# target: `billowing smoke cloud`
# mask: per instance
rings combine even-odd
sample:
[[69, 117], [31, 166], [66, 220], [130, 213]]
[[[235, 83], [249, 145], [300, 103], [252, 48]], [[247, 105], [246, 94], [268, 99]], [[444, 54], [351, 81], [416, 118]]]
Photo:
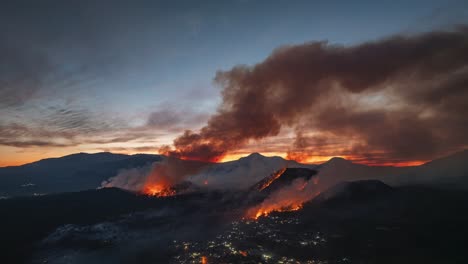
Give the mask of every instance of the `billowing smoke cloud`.
[[117, 175], [106, 180], [102, 182], [101, 187], [106, 188], [116, 187], [137, 192], [143, 189], [145, 183], [148, 176], [152, 170], [155, 164], [151, 164], [143, 167], [127, 169], [120, 171]]
[[161, 161], [143, 167], [124, 170], [120, 171], [116, 176], [102, 182], [101, 187], [105, 188], [110, 187], [116, 187], [137, 192], [141, 192], [152, 195], [156, 195], [166, 191], [167, 189], [180, 183], [189, 176], [197, 173], [208, 165], [208, 163], [193, 161], [186, 161], [169, 157]]
[[[307, 151], [307, 143], [323, 137], [348, 139], [337, 151], [350, 151], [373, 158], [377, 157], [393, 159], [426, 159], [467, 146], [468, 116], [466, 105], [468, 98], [468, 28], [461, 27], [450, 31], [429, 32], [417, 35], [401, 35], [353, 46], [332, 45], [326, 42], [312, 42], [301, 45], [281, 47], [273, 52], [265, 61], [253, 66], [237, 66], [230, 70], [216, 73], [215, 82], [222, 86], [222, 103], [217, 112], [199, 132], [187, 131], [174, 141], [174, 149], [164, 148], [161, 152], [187, 159], [217, 161], [230, 151], [240, 148], [249, 141], [277, 135], [282, 128], [293, 128], [299, 136], [296, 150], [290, 150], [291, 157]], [[314, 135], [307, 137], [312, 131]]]

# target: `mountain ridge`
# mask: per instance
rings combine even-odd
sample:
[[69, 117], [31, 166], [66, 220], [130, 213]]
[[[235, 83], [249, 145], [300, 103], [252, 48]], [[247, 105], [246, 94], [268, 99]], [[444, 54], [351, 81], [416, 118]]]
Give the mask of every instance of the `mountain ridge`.
[[[214, 163], [199, 173], [191, 176], [188, 180], [200, 186], [217, 189], [246, 189], [269, 175], [273, 172], [286, 167], [301, 167], [319, 170], [318, 175], [324, 187], [330, 186], [342, 181], [348, 181], [372, 179], [380, 180], [391, 186], [418, 184], [439, 184], [444, 186], [468, 188], [468, 149], [417, 166], [407, 167], [377, 166], [369, 166], [339, 157], [334, 157], [320, 165], [310, 164], [303, 164], [277, 156], [268, 157], [256, 152], [237, 160], [219, 163]], [[129, 155], [106, 152], [90, 153], [81, 152], [57, 158], [49, 158], [19, 166], [0, 167], [0, 196], [11, 196], [84, 190], [98, 188], [103, 181], [115, 176], [121, 170], [141, 167], [165, 159], [164, 155], [146, 154], [139, 154]]]

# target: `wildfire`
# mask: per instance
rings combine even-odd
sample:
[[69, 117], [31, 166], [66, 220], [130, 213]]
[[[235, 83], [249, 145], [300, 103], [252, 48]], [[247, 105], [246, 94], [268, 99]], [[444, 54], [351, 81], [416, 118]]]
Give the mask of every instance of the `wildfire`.
[[208, 263], [207, 258], [206, 256], [202, 256], [201, 259], [201, 264], [207, 264]]
[[163, 184], [147, 184], [147, 186], [145, 186], [142, 192], [147, 195], [154, 196], [162, 197], [175, 195], [175, 191], [168, 186], [164, 186]]
[[286, 168], [282, 168], [269, 177], [266, 182], [262, 183], [262, 184], [259, 188], [260, 192], [261, 191], [268, 187], [273, 182], [283, 174], [286, 170]]
[[[309, 187], [309, 181], [298, 179], [293, 182], [292, 184], [277, 191], [271, 194], [269, 197], [259, 204], [253, 207], [248, 210], [246, 216], [247, 218], [256, 219], [266, 216], [273, 212], [277, 212], [296, 211], [302, 208], [304, 203], [308, 201], [317, 195], [318, 195], [319, 191], [312, 189], [314, 184]], [[313, 180], [311, 183], [315, 183]]]
[[274, 204], [269, 207], [265, 207], [258, 209], [258, 210], [253, 218], [257, 220], [259, 218], [263, 216], [268, 216], [270, 213], [275, 212], [281, 212], [296, 211], [301, 209], [302, 207], [302, 203], [300, 204], [294, 204], [284, 207], [277, 208]]

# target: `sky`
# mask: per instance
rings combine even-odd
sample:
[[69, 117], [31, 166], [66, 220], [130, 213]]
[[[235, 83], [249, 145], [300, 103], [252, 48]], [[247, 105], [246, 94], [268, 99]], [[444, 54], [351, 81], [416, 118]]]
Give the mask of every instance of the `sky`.
[[[272, 68], [270, 61], [281, 66], [297, 53], [308, 59], [311, 54], [294, 51], [316, 49], [313, 43], [322, 43], [319, 49], [332, 60], [337, 56], [336, 47], [343, 53], [366, 50], [365, 43], [376, 43], [377, 48], [388, 45], [388, 38], [404, 35], [403, 46], [422, 41], [421, 47], [427, 47], [426, 42], [442, 41], [440, 47], [461, 52], [457, 56], [463, 59], [466, 49], [447, 45], [443, 40], [452, 38], [466, 44], [466, 29], [447, 36], [425, 37], [436, 31], [449, 31], [468, 23], [468, 6], [465, 1], [321, 1], [261, 1], [249, 0], [227, 1], [19, 1], [4, 1], [0, 12], [0, 113], [0, 166], [18, 165], [49, 157], [56, 157], [78, 152], [153, 153], [162, 152], [197, 159], [196, 146], [206, 148], [206, 142], [216, 142], [217, 152], [207, 159], [217, 161], [234, 159], [255, 152], [292, 158], [305, 162], [321, 162], [333, 156], [346, 157], [363, 163], [400, 165], [417, 164], [465, 148], [468, 144], [457, 134], [465, 134], [468, 121], [463, 117], [454, 117], [454, 109], [414, 100], [400, 89], [387, 87], [399, 86], [419, 91], [414, 82], [446, 91], [448, 86], [442, 80], [450, 81], [465, 71], [467, 65], [451, 57], [449, 66], [442, 68], [439, 79], [418, 76], [403, 82], [399, 71], [398, 76], [388, 73], [386, 89], [347, 90], [343, 76], [331, 71], [323, 72], [324, 76], [332, 76], [342, 87], [338, 95], [352, 99], [329, 102], [344, 112], [306, 107], [307, 102], [318, 104], [313, 97], [304, 96], [303, 107], [287, 117], [283, 114], [294, 101], [271, 104], [269, 92], [289, 92], [298, 95], [311, 92], [322, 95], [320, 104], [338, 96], [322, 96], [323, 89], [335, 89], [333, 83], [320, 90], [300, 90], [305, 87], [322, 87], [323, 79], [305, 84], [289, 83], [283, 79], [261, 83], [268, 86], [260, 95], [260, 83], [252, 84], [257, 72], [263, 79], [262, 68]], [[395, 128], [396, 118], [399, 125], [409, 122], [408, 126], [423, 124], [420, 130], [411, 131], [395, 129], [378, 138], [369, 135], [387, 127]], [[246, 91], [255, 95], [248, 103], [239, 97], [238, 86], [244, 86]], [[417, 140], [423, 146], [436, 142], [422, 152], [407, 148]], [[269, 131], [251, 128], [270, 119], [272, 124]], [[342, 115], [350, 109], [361, 114], [366, 106], [366, 122], [362, 123], [362, 115]], [[242, 105], [242, 118], [233, 123], [229, 121]], [[393, 67], [424, 67], [405, 62], [395, 63]], [[257, 104], [275, 115], [258, 115]], [[415, 62], [427, 62], [427, 54], [413, 57]], [[320, 62], [312, 63], [310, 71], [320, 72]], [[456, 94], [467, 95], [465, 88], [453, 88]], [[420, 133], [423, 129], [430, 132], [425, 142]], [[417, 72], [434, 73], [426, 68], [417, 68]], [[327, 122], [331, 114], [339, 124]], [[238, 126], [242, 131], [234, 135], [236, 129], [222, 130]], [[382, 84], [373, 82], [362, 84], [374, 87]], [[360, 124], [366, 133], [359, 132], [355, 124]], [[435, 129], [446, 123], [448, 130]], [[466, 87], [466, 79], [456, 83]], [[396, 149], [387, 145], [406, 145]], [[370, 115], [368, 108], [379, 109]], [[277, 85], [284, 86], [281, 90], [272, 89]], [[183, 135], [186, 129], [196, 132]], [[271, 70], [273, 77], [282, 75]], [[321, 115], [310, 116], [310, 110]], [[381, 119], [393, 119], [391, 124]], [[402, 142], [397, 136], [407, 137]], [[300, 70], [300, 64], [291, 64]], [[227, 145], [220, 141], [236, 143]], [[393, 113], [398, 110], [398, 119]]]

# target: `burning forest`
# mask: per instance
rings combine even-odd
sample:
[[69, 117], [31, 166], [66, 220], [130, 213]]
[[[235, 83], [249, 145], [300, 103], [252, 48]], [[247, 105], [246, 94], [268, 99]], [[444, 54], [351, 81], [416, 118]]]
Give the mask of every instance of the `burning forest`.
[[[456, 98], [463, 98], [466, 90], [461, 88], [466, 80], [467, 28], [460, 27], [451, 31], [437, 31], [411, 36], [397, 36], [351, 46], [332, 45], [326, 42], [315, 42], [279, 48], [262, 62], [251, 67], [239, 66], [216, 74], [215, 81], [222, 89], [222, 101], [216, 113], [210, 116], [206, 124], [199, 131], [187, 130], [174, 139], [173, 144], [159, 147], [159, 152], [166, 157], [162, 162], [156, 163], [142, 175], [137, 183], [124, 180], [124, 184], [105, 183], [105, 187], [120, 187], [155, 196], [169, 196], [183, 193], [178, 186], [189, 183], [189, 178], [251, 142], [278, 136], [282, 130], [292, 130], [295, 134], [294, 146], [288, 150], [288, 157], [303, 161], [310, 150], [310, 143], [319, 138], [308, 137], [307, 129], [319, 129], [318, 135], [327, 134], [338, 141], [341, 136], [353, 138], [346, 147], [347, 151], [384, 153], [401, 158], [424, 159], [426, 154], [440, 153], [446, 150], [433, 142], [449, 142], [453, 147], [464, 143], [465, 137], [454, 133], [467, 115], [459, 115], [463, 103]], [[268, 193], [261, 202], [248, 210], [248, 217], [258, 218], [273, 211], [299, 210], [303, 203], [311, 199], [319, 193], [316, 180], [310, 181], [311, 176], [299, 177], [291, 180], [291, 168], [283, 168], [260, 182], [255, 188], [261, 193]], [[361, 99], [369, 94], [379, 99], [389, 93], [403, 102], [401, 108], [383, 112], [375, 105], [365, 105]], [[413, 105], [421, 109], [432, 107], [428, 114], [400, 116], [402, 112], [410, 113], [414, 111]], [[448, 96], [444, 102], [439, 102], [434, 98], [442, 96], [447, 89], [461, 96]], [[424, 84], [433, 79], [428, 89], [419, 88], [418, 84]], [[204, 180], [202, 185], [195, 188], [209, 189], [208, 181]], [[406, 87], [415, 86], [414, 93], [408, 93]], [[375, 134], [375, 130], [392, 132]], [[387, 144], [387, 142], [399, 142], [404, 139], [401, 144]], [[399, 125], [403, 123], [411, 123], [411, 127]], [[410, 80], [405, 72], [412, 72]], [[441, 116], [452, 116], [448, 121]], [[398, 136], [398, 141], [390, 139]], [[335, 131], [341, 131], [339, 137]]]
[[[334, 140], [341, 141], [343, 137], [352, 138], [344, 149], [348, 152], [366, 152], [371, 160], [375, 153], [388, 153], [388, 158], [425, 159], [427, 154], [435, 154], [466, 145], [464, 134], [456, 134], [452, 131], [461, 131], [459, 124], [465, 123], [466, 115], [461, 114], [466, 90], [461, 88], [466, 81], [467, 30], [464, 26], [448, 31], [436, 31], [407, 36], [400, 35], [350, 46], [332, 45], [326, 42], [314, 42], [278, 48], [263, 61], [253, 66], [237, 66], [227, 71], [218, 71], [214, 82], [221, 87], [221, 103], [214, 114], [209, 117], [207, 123], [197, 131], [186, 130], [174, 139], [173, 144], [159, 147], [159, 153], [167, 157], [161, 162], [156, 163], [136, 181], [123, 179], [123, 184], [105, 183], [105, 187], [116, 186], [150, 195], [162, 196], [175, 195], [178, 184], [189, 182], [189, 177], [200, 172], [211, 164], [221, 161], [230, 153], [240, 149], [249, 143], [274, 137], [286, 130], [293, 131], [295, 135], [294, 142], [287, 152], [290, 159], [305, 160], [311, 145], [325, 135]], [[263, 208], [253, 215], [262, 215], [274, 210], [298, 209], [304, 201], [309, 200], [317, 193], [308, 179], [298, 179], [284, 188], [273, 191], [271, 189], [289, 175], [286, 168], [269, 177], [257, 187], [261, 191], [271, 192]], [[384, 98], [388, 93], [402, 103], [391, 111], [380, 108], [365, 97]], [[443, 102], [435, 99], [445, 95], [446, 91], [452, 91], [454, 95], [445, 97]], [[421, 114], [414, 114], [414, 107], [422, 110]], [[314, 136], [308, 136], [310, 129], [315, 130]], [[448, 142], [443, 147], [434, 142]], [[406, 87], [415, 87], [410, 94]], [[375, 134], [376, 129], [384, 132]], [[405, 72], [411, 72], [410, 79]], [[451, 119], [442, 119], [448, 115]], [[397, 144], [387, 142], [402, 142]]]
[[54, 264], [173, 263], [299, 263], [324, 264], [465, 263], [468, 258], [465, 241], [468, 233], [468, 17], [466, 1], [434, 0], [417, 2], [333, 1], [57, 1], [7, 1], [0, 10], [0, 138], [0, 259], [2, 263]]
[[257, 219], [260, 217], [269, 215], [272, 212], [280, 212], [301, 210], [302, 204], [310, 200], [318, 194], [317, 187], [311, 179], [317, 172], [313, 170], [304, 168], [283, 168], [263, 180], [254, 186], [253, 187], [266, 197], [259, 203], [248, 209], [246, 214], [246, 218]]
[[[316, 170], [298, 167], [293, 168], [283, 167], [260, 180], [249, 188], [245, 190], [239, 190], [239, 195], [249, 196], [247, 204], [240, 205], [239, 210], [245, 210], [244, 217], [248, 219], [257, 219], [262, 216], [266, 216], [273, 212], [295, 211], [300, 209], [304, 203], [310, 200], [319, 193], [317, 184], [318, 180]], [[127, 175], [125, 172], [108, 182], [103, 183], [103, 187], [117, 187], [131, 190], [144, 195], [159, 197], [173, 196], [216, 191], [216, 189], [210, 189], [209, 181], [205, 180], [199, 185], [191, 182], [189, 175], [195, 173], [202, 171], [210, 166], [210, 164], [193, 161], [181, 160], [174, 158], [169, 158], [157, 164], [152, 165], [151, 169], [139, 173], [143, 183], [142, 185], [119, 185], [119, 182], [129, 183], [125, 179], [130, 178], [135, 179], [135, 174]], [[183, 166], [176, 170], [172, 170], [176, 166]]]

